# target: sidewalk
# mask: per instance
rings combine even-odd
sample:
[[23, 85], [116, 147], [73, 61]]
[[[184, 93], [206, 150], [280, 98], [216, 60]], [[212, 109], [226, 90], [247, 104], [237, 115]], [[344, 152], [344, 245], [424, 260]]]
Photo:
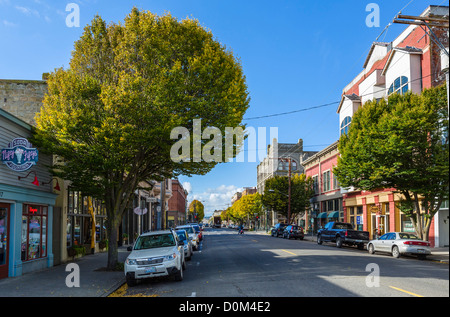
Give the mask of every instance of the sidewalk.
[[[432, 248], [431, 250], [432, 254], [427, 256], [427, 260], [432, 261], [449, 264], [449, 247], [440, 247], [438, 248]], [[304, 236], [304, 240], [312, 242], [316, 242], [318, 237], [308, 234]], [[250, 231], [247, 233], [253, 234], [257, 234], [266, 235], [270, 236], [270, 234], [265, 231]]]
[[[85, 256], [76, 260], [39, 271], [25, 274], [18, 277], [10, 277], [0, 280], [0, 297], [105, 297], [107, 296], [125, 282], [124, 272], [120, 271], [113, 272], [102, 270], [107, 265], [107, 252], [103, 252]], [[80, 271], [80, 287], [66, 287], [66, 278], [73, 270], [65, 271], [66, 267], [70, 263], [74, 263], [78, 264]], [[118, 257], [119, 262], [124, 262], [129, 253], [126, 249], [126, 246], [119, 247]]]

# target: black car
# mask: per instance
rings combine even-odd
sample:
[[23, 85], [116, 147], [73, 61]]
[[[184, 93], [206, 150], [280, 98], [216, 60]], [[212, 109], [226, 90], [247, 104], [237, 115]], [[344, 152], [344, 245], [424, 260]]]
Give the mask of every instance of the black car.
[[272, 237], [276, 237], [283, 236], [283, 232], [287, 225], [287, 224], [282, 223], [278, 223], [273, 227], [271, 231], [271, 235]]
[[283, 232], [283, 238], [291, 239], [291, 238], [303, 240], [304, 236], [303, 228], [301, 226], [295, 225], [290, 225], [286, 227]]

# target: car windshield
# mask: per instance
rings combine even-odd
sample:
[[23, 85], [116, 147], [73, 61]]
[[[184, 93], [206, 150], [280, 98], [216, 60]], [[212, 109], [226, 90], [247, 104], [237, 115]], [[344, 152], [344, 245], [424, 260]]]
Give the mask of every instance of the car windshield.
[[184, 230], [182, 231], [177, 231], [177, 236], [178, 234], [179, 239], [185, 241], [183, 240], [187, 240], [186, 233]]
[[154, 248], [166, 247], [175, 246], [175, 240], [172, 234], [168, 233], [170, 234], [158, 234], [152, 235], [140, 236], [135, 245], [134, 250], [138, 250]]
[[399, 233], [400, 240], [401, 239], [406, 239], [421, 240], [418, 237], [413, 234], [407, 233]]
[[189, 233], [187, 234], [194, 233], [194, 231], [192, 227], [190, 226], [188, 227], [176, 228], [178, 229], [182, 229], [187, 231]]

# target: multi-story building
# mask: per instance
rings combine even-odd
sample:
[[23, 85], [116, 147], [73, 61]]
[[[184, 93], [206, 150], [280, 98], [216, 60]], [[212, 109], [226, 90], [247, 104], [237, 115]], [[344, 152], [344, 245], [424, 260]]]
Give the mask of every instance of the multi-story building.
[[[299, 139], [297, 144], [285, 143], [278, 143], [277, 139], [273, 139], [272, 144], [268, 145], [267, 156], [257, 167], [257, 185], [256, 189], [259, 194], [264, 194], [265, 184], [266, 180], [275, 176], [288, 176], [290, 168], [291, 175], [304, 173], [303, 162], [308, 158], [318, 152], [315, 151], [303, 151], [303, 140]], [[279, 222], [284, 220], [283, 216], [272, 210], [268, 211], [266, 209], [266, 216], [262, 220], [263, 224], [266, 228], [270, 227]]]
[[305, 175], [312, 178], [314, 182], [314, 189], [315, 193], [311, 201], [311, 208], [305, 215], [305, 229], [309, 232], [316, 233], [318, 229], [322, 226], [329, 220], [343, 220], [344, 216], [343, 210], [342, 197], [339, 182], [333, 173], [333, 169], [337, 164], [337, 159], [339, 155], [338, 148], [338, 141], [337, 141], [305, 160], [303, 164], [305, 171]]
[[[339, 114], [340, 134], [347, 133], [353, 114], [368, 100], [384, 98], [393, 93], [403, 94], [407, 91], [420, 94], [424, 89], [443, 84], [446, 75], [441, 71], [441, 49], [427, 33], [427, 29], [414, 24], [409, 26], [393, 41], [388, 43], [380, 42], [373, 43], [363, 66], [363, 70], [344, 88], [341, 100], [337, 112]], [[389, 231], [414, 231], [411, 221], [396, 206], [401, 197], [395, 193], [395, 189], [386, 189], [370, 192], [352, 188], [341, 189], [343, 197], [343, 219], [353, 223], [358, 227], [373, 234], [382, 234]], [[436, 215], [430, 230], [430, 242], [434, 245], [448, 245], [448, 220], [446, 226], [441, 219], [448, 219], [448, 202], [445, 207]], [[437, 17], [448, 16], [449, 6], [429, 6], [420, 16], [425, 17], [432, 16]], [[448, 47], [448, 29], [434, 28], [433, 31], [439, 41]]]
[[186, 218], [187, 198], [188, 192], [184, 189], [182, 185], [177, 179], [171, 181], [172, 185], [172, 196], [168, 202], [168, 214], [167, 219], [168, 227], [172, 227], [172, 228], [185, 223], [186, 222]]

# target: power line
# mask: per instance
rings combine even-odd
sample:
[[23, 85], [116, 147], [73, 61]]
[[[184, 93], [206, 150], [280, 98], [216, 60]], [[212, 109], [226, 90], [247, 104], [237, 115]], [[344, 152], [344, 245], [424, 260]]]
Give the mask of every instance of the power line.
[[319, 105], [297, 110], [287, 112], [279, 113], [268, 115], [261, 116], [248, 118], [244, 118], [243, 121], [253, 120], [271, 117], [279, 116], [296, 113], [310, 110], [320, 108], [325, 107], [339, 103], [340, 102], [334, 102], [330, 103]]
[[[277, 116], [287, 115], [291, 114], [310, 110], [325, 107], [332, 105], [338, 104], [342, 101], [340, 100], [338, 101], [337, 101], [325, 104], [313, 106], [305, 108], [287, 112], [278, 113], [267, 115], [257, 117], [245, 118], [242, 120], [244, 121], [261, 119], [262, 118], [276, 117]], [[363, 96], [373, 95], [379, 92], [386, 91], [390, 89], [388, 88], [381, 88], [383, 89], [366, 94], [361, 95], [358, 97], [365, 97]], [[433, 74], [429, 74], [429, 75], [419, 77], [413, 80], [408, 81], [407, 83], [409, 84], [418, 80], [420, 80], [431, 76]]]

